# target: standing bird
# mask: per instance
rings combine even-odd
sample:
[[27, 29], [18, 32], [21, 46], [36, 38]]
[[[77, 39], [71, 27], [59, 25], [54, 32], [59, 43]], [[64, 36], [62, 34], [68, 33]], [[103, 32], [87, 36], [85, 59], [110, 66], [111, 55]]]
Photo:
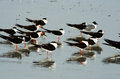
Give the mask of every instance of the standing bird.
[[87, 31], [91, 31], [97, 28], [98, 23], [94, 21], [93, 20], [92, 24], [86, 24], [86, 26], [85, 30]]
[[29, 31], [34, 32], [38, 30], [40, 28], [42, 28], [38, 25], [25, 25], [15, 24], [15, 26], [25, 29]]
[[89, 45], [89, 51], [90, 53], [92, 49], [92, 45], [95, 45], [97, 43], [97, 39], [95, 38], [83, 39], [75, 38], [71, 38], [73, 39], [67, 39], [73, 41], [80, 43], [82, 41], [87, 41]]
[[114, 41], [109, 39], [105, 39], [103, 40], [107, 43], [103, 43], [103, 44], [113, 47], [117, 49], [120, 49], [120, 41]]
[[30, 35], [18, 35], [20, 36], [15, 36], [20, 38], [23, 39], [24, 43], [24, 47], [26, 47], [26, 43], [28, 43], [31, 39]]
[[[86, 23], [84, 22], [80, 24], [71, 24], [67, 23], [68, 26], [78, 29], [81, 31], [85, 29], [86, 27]], [[82, 36], [82, 33], [80, 31], [80, 36]]]
[[64, 42], [66, 43], [70, 46], [77, 47], [75, 48], [80, 49], [80, 54], [81, 56], [83, 52], [81, 51], [84, 49], [88, 46], [88, 42], [86, 41], [81, 41], [80, 43], [76, 43]]
[[64, 35], [65, 32], [62, 28], [58, 30], [49, 30], [42, 27], [45, 31], [46, 30], [47, 33], [50, 33], [57, 36], [58, 38], [58, 43], [60, 40], [60, 36]]
[[34, 43], [35, 47], [38, 47], [46, 51], [47, 51], [47, 59], [48, 57], [48, 52], [50, 52], [50, 58], [52, 58], [52, 52], [56, 49], [58, 45], [57, 46], [57, 42], [53, 41], [52, 42], [45, 44], [40, 45], [36, 44], [35, 45]]
[[41, 27], [47, 24], [48, 20], [47, 22], [47, 18], [43, 18], [40, 20], [34, 20], [27, 18], [26, 17], [26, 21], [34, 23], [36, 25], [40, 25], [40, 27]]
[[0, 31], [3, 32], [8, 33], [6, 34], [12, 35], [16, 34], [18, 31], [19, 30], [15, 27], [14, 27], [10, 29], [1, 29], [0, 27]]
[[[83, 33], [87, 35], [91, 36], [91, 38], [94, 38], [99, 39], [104, 35], [104, 31], [103, 30], [99, 30], [96, 32], [90, 32], [80, 31]], [[97, 41], [97, 43], [98, 43], [98, 42]]]
[[46, 33], [41, 31], [31, 32], [26, 32], [19, 30], [19, 32], [17, 33], [23, 34], [27, 36], [31, 36], [29, 37], [33, 40], [33, 44], [35, 44], [37, 38], [41, 37], [42, 36], [47, 36], [44, 34]]
[[17, 45], [22, 43], [23, 41], [23, 39], [19, 37], [15, 36], [7, 36], [0, 34], [0, 37], [6, 40], [12, 42], [10, 43], [16, 44], [16, 52], [18, 49]]

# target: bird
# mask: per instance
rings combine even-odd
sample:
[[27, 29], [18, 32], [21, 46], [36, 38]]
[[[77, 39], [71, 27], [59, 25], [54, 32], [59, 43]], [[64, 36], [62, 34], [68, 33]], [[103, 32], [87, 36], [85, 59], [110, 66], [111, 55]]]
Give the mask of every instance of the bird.
[[15, 27], [10, 28], [12, 29], [4, 29], [0, 28], [0, 31], [3, 32], [8, 33], [6, 34], [12, 35], [16, 34], [18, 31], [19, 30]]
[[49, 30], [42, 27], [42, 28], [47, 31], [44, 32], [50, 33], [57, 36], [58, 38], [58, 43], [60, 40], [60, 36], [64, 35], [65, 32], [62, 28], [58, 30]]
[[34, 23], [36, 25], [40, 25], [40, 27], [41, 27], [47, 24], [48, 20], [47, 22], [47, 18], [43, 18], [40, 20], [34, 20], [27, 18], [26, 17], [26, 21]]
[[86, 22], [86, 26], [85, 30], [88, 31], [92, 31], [97, 28], [98, 23], [95, 21], [93, 21], [92, 24], [87, 24]]
[[5, 40], [9, 41], [14, 44], [16, 45], [16, 51], [18, 50], [18, 46], [17, 45], [23, 43], [23, 39], [19, 37], [15, 36], [7, 36], [0, 34], [0, 37]]
[[74, 43], [66, 42], [65, 40], [65, 44], [66, 43], [70, 46], [77, 47], [75, 48], [80, 49], [80, 54], [81, 56], [83, 52], [81, 51], [84, 49], [87, 47], [88, 47], [88, 42], [86, 41], [82, 41], [79, 43]]
[[[80, 31], [83, 33], [92, 37], [89, 38], [94, 38], [99, 39], [104, 35], [104, 31], [103, 30], [99, 30], [96, 32], [92, 32]], [[98, 43], [98, 42], [97, 41], [97, 43]]]
[[25, 25], [15, 24], [15, 26], [25, 29], [29, 31], [34, 32], [38, 30], [39, 30], [40, 26], [38, 25]]
[[56, 49], [58, 45], [57, 46], [57, 42], [53, 41], [52, 42], [44, 44], [38, 45], [40, 44], [34, 44], [36, 48], [37, 47], [40, 48], [46, 51], [47, 51], [47, 59], [48, 57], [48, 52], [50, 52], [50, 58], [52, 58], [52, 52]]
[[26, 32], [21, 30], [20, 29], [18, 33], [23, 34], [27, 36], [30, 36], [33, 41], [33, 44], [35, 44], [37, 38], [41, 37], [42, 36], [46, 36], [45, 33], [46, 32], [40, 31], [39, 30], [35, 32]]
[[[84, 22], [80, 24], [73, 24], [67, 23], [68, 26], [75, 28], [81, 30], [79, 31], [85, 30], [86, 26], [86, 22]], [[80, 31], [80, 36], [82, 36], [82, 33]]]
[[70, 38], [66, 40], [70, 41], [74, 41], [79, 43], [84, 40], [85, 41], [87, 41], [89, 45], [89, 51], [90, 53], [92, 49], [92, 45], [95, 45], [97, 43], [97, 39], [95, 38], [90, 38], [86, 39], [86, 38], [77, 37], [75, 38]]
[[[89, 45], [89, 51], [90, 53], [92, 49], [92, 45], [95, 45], [97, 43], [97, 39], [95, 38], [91, 38], [87, 39], [83, 39], [85, 40], [83, 41], [87, 41]], [[70, 40], [80, 43], [80, 42], [84, 40], [73, 39]]]
[[116, 41], [108, 39], [104, 39], [105, 42], [107, 42], [102, 44], [107, 45], [113, 47], [117, 49], [120, 49], [120, 41]]
[[28, 43], [31, 39], [30, 35], [18, 35], [15, 37], [18, 37], [22, 39], [23, 39], [24, 43], [24, 47], [26, 47], [26, 43]]

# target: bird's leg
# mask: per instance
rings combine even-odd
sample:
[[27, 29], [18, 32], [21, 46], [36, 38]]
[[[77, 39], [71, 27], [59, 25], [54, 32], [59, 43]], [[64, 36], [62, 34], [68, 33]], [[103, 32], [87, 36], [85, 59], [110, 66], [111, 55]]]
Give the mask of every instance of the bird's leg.
[[83, 54], [82, 50], [80, 48], [80, 54], [82, 57]]
[[37, 43], [36, 42], [35, 38], [34, 40], [33, 38], [33, 44]]
[[97, 40], [96, 45], [98, 45], [98, 41]]
[[92, 50], [92, 46], [90, 44], [89, 46], [89, 52], [93, 51]]
[[80, 32], [80, 38], [82, 36], [82, 32]]
[[52, 52], [50, 52], [50, 59], [52, 59]]
[[38, 45], [40, 45], [40, 41], [39, 40]]
[[[40, 55], [42, 55], [42, 48], [39, 48]], [[40, 42], [38, 42], [38, 45], [40, 45]]]
[[18, 46], [16, 44], [16, 52], [18, 50]]
[[48, 57], [48, 50], [47, 52], [47, 59]]
[[24, 43], [24, 49], [26, 47], [26, 43]]
[[60, 41], [60, 37], [58, 35], [58, 43]]

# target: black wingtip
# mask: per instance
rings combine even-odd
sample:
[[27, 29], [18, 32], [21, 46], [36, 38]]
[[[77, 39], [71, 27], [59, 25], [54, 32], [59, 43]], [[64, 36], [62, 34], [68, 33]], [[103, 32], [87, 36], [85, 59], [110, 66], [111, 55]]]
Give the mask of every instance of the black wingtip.
[[67, 23], [66, 24], [67, 26], [71, 26], [72, 27], [74, 25]]
[[102, 44], [106, 45], [110, 45], [107, 43], [102, 43]]

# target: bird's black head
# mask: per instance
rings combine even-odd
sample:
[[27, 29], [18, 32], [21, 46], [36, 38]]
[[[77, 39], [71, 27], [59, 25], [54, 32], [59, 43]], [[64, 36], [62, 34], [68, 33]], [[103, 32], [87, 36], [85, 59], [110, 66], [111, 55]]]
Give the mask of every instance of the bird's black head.
[[95, 21], [91, 22], [96, 25], [97, 25], [99, 24]]
[[103, 33], [104, 35], [104, 31], [102, 30], [98, 30], [98, 33]]
[[58, 29], [61, 30], [63, 30], [63, 28]]
[[87, 22], [83, 22], [82, 25], [85, 25], [86, 23]]
[[58, 43], [56, 41], [52, 41], [51, 43]]
[[13, 29], [18, 29], [15, 27], [13, 27]]
[[47, 18], [42, 18], [43, 20], [47, 20]]

